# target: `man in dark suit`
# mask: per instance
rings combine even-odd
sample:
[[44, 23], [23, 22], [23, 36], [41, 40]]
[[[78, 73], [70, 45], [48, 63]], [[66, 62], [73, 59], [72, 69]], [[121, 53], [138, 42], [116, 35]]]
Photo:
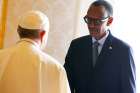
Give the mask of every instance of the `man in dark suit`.
[[[79, 38], [72, 41], [67, 54], [66, 57], [64, 66], [66, 70], [70, 85], [72, 93], [135, 93], [135, 67], [130, 47], [125, 43], [117, 38], [113, 36], [108, 28], [111, 24], [113, 20], [113, 11], [112, 7], [107, 1], [99, 0], [94, 2], [93, 2], [89, 8], [87, 14], [84, 18], [84, 19], [87, 24], [89, 31], [90, 35], [84, 36]], [[96, 45], [93, 43], [98, 42], [97, 46], [98, 52], [98, 56], [96, 59], [94, 52], [96, 51], [92, 48]]]

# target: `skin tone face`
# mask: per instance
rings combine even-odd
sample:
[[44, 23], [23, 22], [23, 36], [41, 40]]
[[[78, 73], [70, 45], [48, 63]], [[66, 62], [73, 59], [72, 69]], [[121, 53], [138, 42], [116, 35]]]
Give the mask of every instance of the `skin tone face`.
[[[112, 22], [113, 18], [112, 17], [108, 17], [108, 15], [107, 11], [106, 11], [104, 6], [91, 6], [88, 11], [86, 17], [87, 17], [93, 20], [93, 22], [89, 24], [87, 24], [89, 31], [90, 35], [96, 39], [97, 40], [98, 40], [105, 36], [106, 34], [106, 30], [107, 26], [109, 26]], [[101, 20], [100, 23], [101, 24], [98, 24], [94, 23], [98, 21]]]

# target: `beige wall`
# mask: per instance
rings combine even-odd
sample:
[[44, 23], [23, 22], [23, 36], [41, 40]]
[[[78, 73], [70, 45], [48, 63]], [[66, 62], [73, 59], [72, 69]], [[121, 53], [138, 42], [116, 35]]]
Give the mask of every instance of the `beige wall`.
[[65, 56], [71, 40], [76, 37], [75, 36], [77, 23], [77, 12], [79, 9], [80, 0], [9, 0], [8, 3], [8, 9], [7, 22], [6, 26], [7, 30], [5, 34], [4, 47], [8, 47], [14, 45], [17, 41], [18, 40], [18, 36], [16, 32], [16, 29], [18, 21], [19, 16], [23, 14], [25, 12], [32, 9], [37, 9], [47, 14], [50, 20], [50, 31], [48, 40], [48, 44], [45, 50], [48, 53], [58, 60], [63, 64], [64, 62], [64, 58]]

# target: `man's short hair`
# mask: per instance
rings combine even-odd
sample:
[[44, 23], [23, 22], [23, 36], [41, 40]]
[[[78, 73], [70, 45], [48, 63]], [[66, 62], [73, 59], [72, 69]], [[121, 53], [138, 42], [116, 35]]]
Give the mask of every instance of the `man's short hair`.
[[41, 30], [37, 29], [26, 29], [19, 26], [18, 27], [17, 31], [21, 39], [22, 38], [28, 38], [32, 39], [39, 38], [39, 31]]
[[112, 5], [108, 2], [104, 0], [96, 0], [98, 1], [94, 1], [90, 6], [90, 7], [95, 6], [104, 6], [107, 12], [108, 12], [108, 16], [112, 16], [113, 14], [113, 9]]

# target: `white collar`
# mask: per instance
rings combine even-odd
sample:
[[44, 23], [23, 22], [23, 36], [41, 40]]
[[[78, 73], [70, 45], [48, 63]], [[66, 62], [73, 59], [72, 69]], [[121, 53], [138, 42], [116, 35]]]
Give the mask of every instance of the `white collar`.
[[[103, 45], [105, 41], [109, 34], [109, 31], [106, 31], [106, 35], [99, 40], [98, 41], [99, 44], [102, 45]], [[97, 41], [93, 36], [92, 38], [92, 39], [93, 44], [96, 40]]]
[[16, 43], [19, 43], [23, 41], [27, 42], [38, 47], [39, 48], [40, 48], [39, 44], [32, 40], [32, 39], [27, 38], [23, 38], [21, 39]]

